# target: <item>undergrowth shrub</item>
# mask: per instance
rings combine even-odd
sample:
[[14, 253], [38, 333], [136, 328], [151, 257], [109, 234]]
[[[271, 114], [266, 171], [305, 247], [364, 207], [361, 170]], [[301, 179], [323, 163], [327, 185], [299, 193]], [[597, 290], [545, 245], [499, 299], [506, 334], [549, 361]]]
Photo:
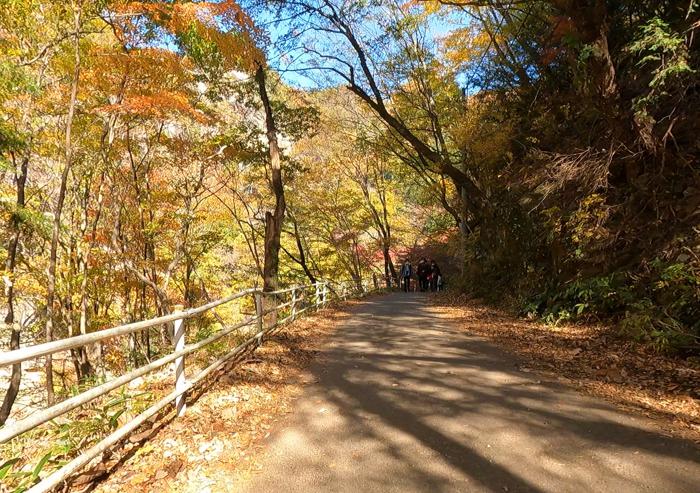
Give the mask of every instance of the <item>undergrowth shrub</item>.
[[638, 340], [651, 343], [657, 350], [665, 352], [696, 353], [700, 348], [700, 272], [697, 262], [665, 262], [656, 258], [650, 265], [652, 275], [650, 281], [644, 284], [646, 288], [643, 296], [627, 306], [620, 327], [623, 333]]
[[74, 411], [67, 416], [50, 421], [48, 424], [21, 435], [0, 446], [0, 490], [15, 493], [22, 493], [48, 474], [60, 468], [77, 455], [146, 409], [155, 400], [152, 392], [139, 392], [131, 393], [124, 387], [116, 395], [106, 397], [91, 404], [85, 409]]
[[648, 343], [659, 352], [687, 355], [697, 353], [700, 348], [700, 280], [696, 263], [670, 262], [655, 259], [644, 276], [627, 272], [617, 272], [609, 275], [576, 280], [562, 286], [554, 286], [528, 299], [522, 307], [522, 312], [530, 316], [536, 316], [549, 323], [590, 318], [617, 320], [620, 334], [638, 341]]
[[529, 299], [522, 308], [523, 313], [531, 316], [535, 315], [540, 317], [548, 323], [554, 323], [592, 315], [612, 314], [622, 308], [631, 295], [628, 289], [617, 275], [605, 276], [576, 280], [565, 286], [555, 286]]

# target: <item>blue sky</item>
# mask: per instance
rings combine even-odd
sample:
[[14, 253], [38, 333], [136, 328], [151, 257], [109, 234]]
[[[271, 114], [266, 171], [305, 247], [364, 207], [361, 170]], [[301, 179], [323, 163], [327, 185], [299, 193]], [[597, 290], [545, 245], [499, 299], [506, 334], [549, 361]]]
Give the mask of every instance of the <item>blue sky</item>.
[[[284, 71], [290, 65], [288, 60], [281, 59], [276, 40], [287, 34], [289, 28], [288, 24], [277, 25], [270, 14], [267, 13], [257, 19], [258, 24], [264, 28], [269, 34], [272, 42], [268, 50], [268, 55], [274, 68], [280, 70], [282, 78], [285, 82], [293, 86], [305, 89], [313, 89], [318, 87], [318, 84], [308, 76], [298, 72]], [[456, 27], [464, 25], [464, 16], [431, 15], [428, 21], [428, 36], [434, 40], [440, 39]], [[292, 54], [287, 56], [293, 59], [299, 54]], [[296, 65], [300, 64], [298, 58]]]

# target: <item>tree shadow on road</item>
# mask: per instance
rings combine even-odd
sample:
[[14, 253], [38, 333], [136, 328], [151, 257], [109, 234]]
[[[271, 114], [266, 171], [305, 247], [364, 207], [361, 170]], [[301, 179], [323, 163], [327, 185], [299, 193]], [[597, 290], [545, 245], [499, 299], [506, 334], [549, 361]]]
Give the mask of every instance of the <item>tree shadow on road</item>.
[[[555, 382], [542, 382], [518, 369], [518, 361], [482, 339], [467, 336], [428, 310], [423, 296], [410, 296], [368, 301], [344, 327], [335, 344], [322, 353], [322, 361], [311, 369], [319, 383], [312, 391], [317, 398], [329, 400], [346, 423], [332, 434], [313, 427], [314, 408], [299, 413], [315, 446], [327, 451], [326, 455], [341, 454], [343, 444], [359, 440], [381, 443], [392, 473], [405, 473], [400, 479], [420, 491], [571, 491], [596, 490], [595, 485], [618, 485], [630, 492], [647, 488], [652, 477], [668, 491], [692, 491], [700, 471], [698, 448], [691, 442], [667, 437], [650, 428], [648, 422], [627, 417], [607, 404], [584, 396]], [[404, 444], [414, 442], [429, 453], [428, 457], [412, 456]], [[445, 467], [434, 469], [428, 461], [444, 462]], [[324, 468], [323, 461], [304, 466]], [[387, 479], [373, 478], [378, 484]]]

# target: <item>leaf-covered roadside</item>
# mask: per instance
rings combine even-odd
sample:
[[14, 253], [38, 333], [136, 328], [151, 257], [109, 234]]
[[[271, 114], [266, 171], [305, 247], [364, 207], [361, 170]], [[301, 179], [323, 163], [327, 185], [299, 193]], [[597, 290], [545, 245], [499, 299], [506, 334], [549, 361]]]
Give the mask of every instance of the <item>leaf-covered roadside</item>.
[[119, 464], [117, 457], [107, 464], [102, 464], [80, 476], [72, 486], [70, 491], [84, 491], [94, 487], [94, 481], [102, 477], [103, 481], [93, 490], [99, 493], [159, 491], [190, 492], [229, 492], [234, 483], [241, 481], [260, 470], [260, 463], [257, 457], [273, 423], [289, 412], [294, 399], [310, 379], [303, 371], [315, 357], [317, 345], [331, 332], [338, 322], [347, 317], [350, 303], [298, 321], [274, 335], [249, 358], [218, 378], [199, 399], [189, 404], [185, 417], [171, 422], [162, 427], [157, 423], [153, 425], [154, 432], [147, 430], [133, 438], [125, 447], [126, 454]]
[[542, 373], [545, 378], [552, 378], [608, 400], [626, 409], [642, 413], [655, 420], [669, 434], [688, 438], [700, 443], [700, 365], [691, 359], [681, 359], [659, 354], [649, 347], [618, 336], [609, 327], [587, 324], [554, 325], [521, 319], [463, 295], [449, 293], [433, 297], [431, 301], [435, 311], [439, 316], [459, 321], [464, 330], [489, 339], [522, 358], [521, 371]]

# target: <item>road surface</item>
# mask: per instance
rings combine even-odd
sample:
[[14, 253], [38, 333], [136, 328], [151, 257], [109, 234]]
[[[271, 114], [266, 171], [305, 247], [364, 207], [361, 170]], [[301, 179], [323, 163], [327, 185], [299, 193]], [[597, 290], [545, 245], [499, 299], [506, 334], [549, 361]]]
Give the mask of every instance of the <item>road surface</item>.
[[642, 492], [700, 492], [700, 449], [691, 442], [665, 437], [649, 420], [617, 410], [610, 404], [519, 369], [517, 360], [482, 338], [471, 336], [446, 319], [438, 318], [421, 293], [397, 293], [368, 300], [354, 308], [354, 315], [339, 328], [311, 370], [317, 382], [310, 384], [295, 405], [295, 412], [281, 422], [267, 440], [267, 450], [260, 473], [235, 489], [252, 493], [281, 492], [382, 492]]

